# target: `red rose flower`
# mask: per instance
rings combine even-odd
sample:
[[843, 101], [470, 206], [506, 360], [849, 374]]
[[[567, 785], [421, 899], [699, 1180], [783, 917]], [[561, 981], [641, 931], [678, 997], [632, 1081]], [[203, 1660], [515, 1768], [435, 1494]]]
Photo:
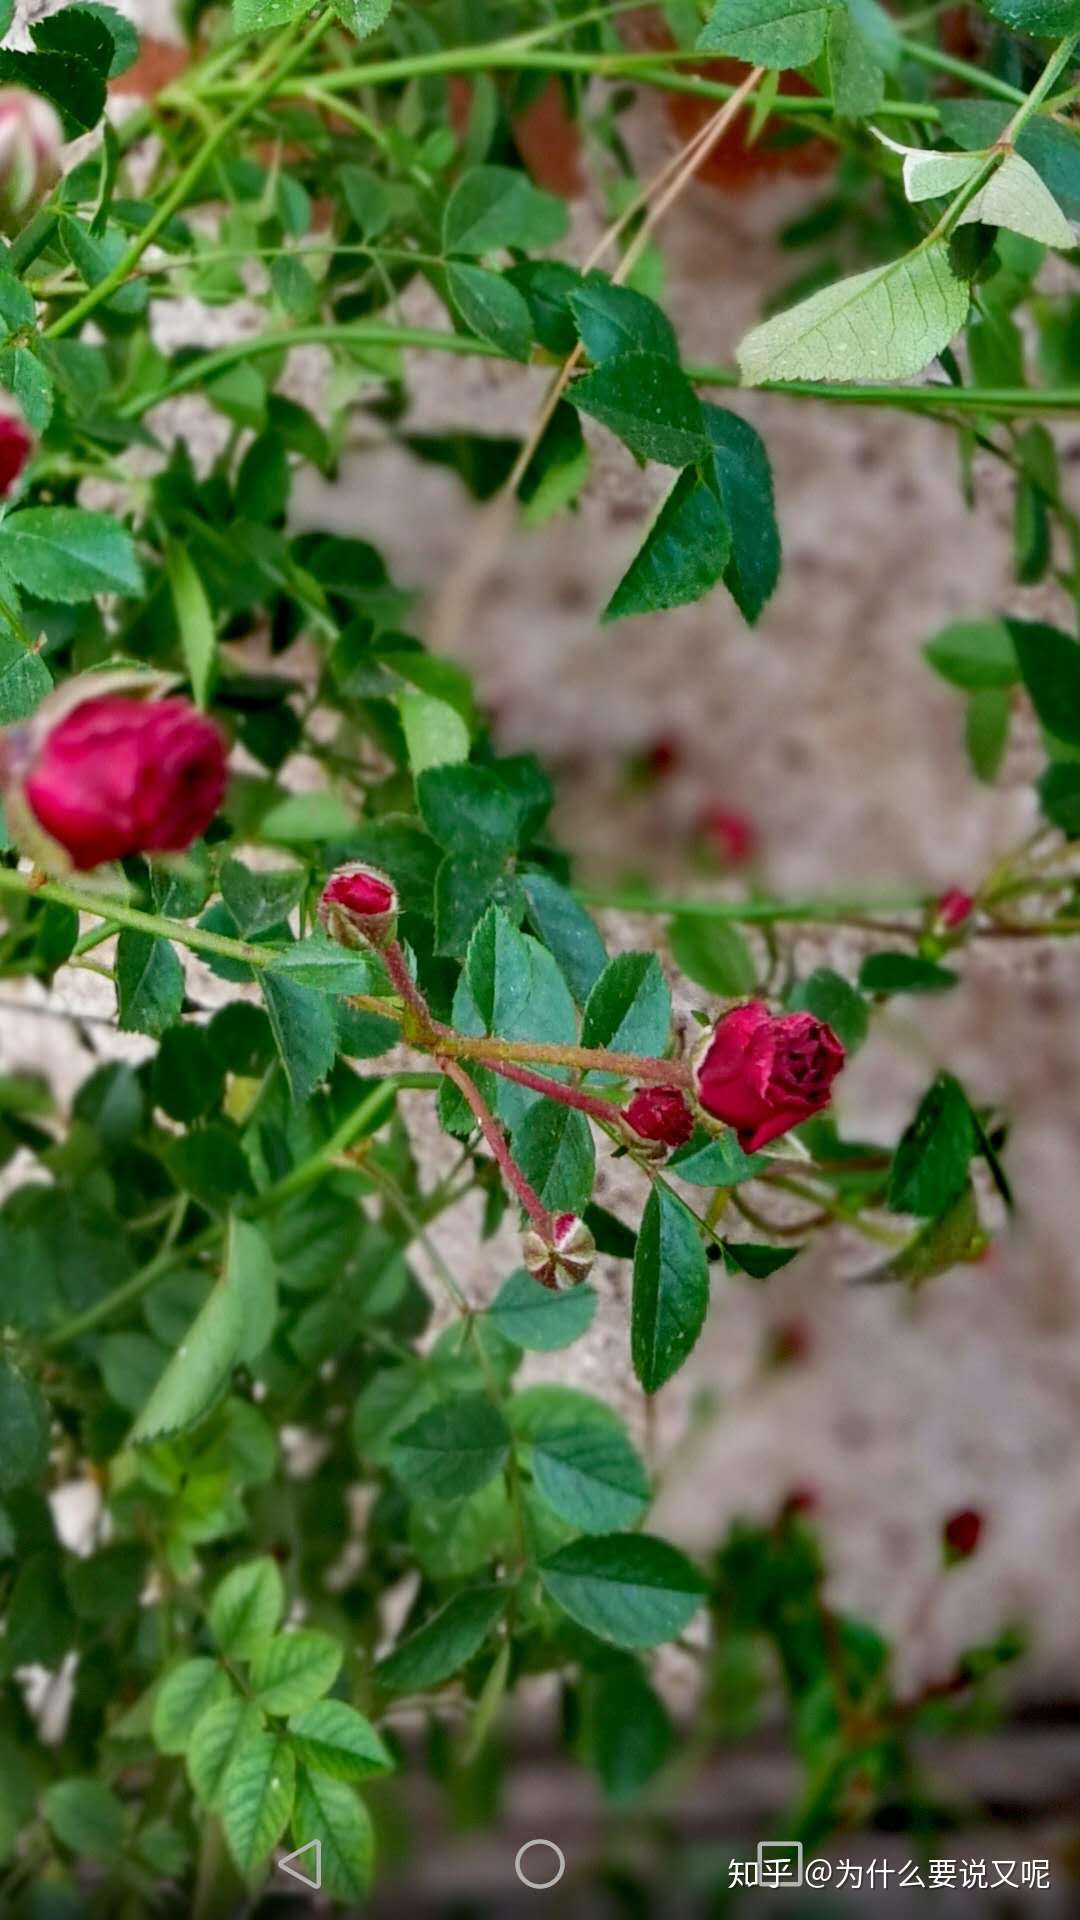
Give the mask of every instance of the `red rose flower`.
[[81, 701], [46, 734], [25, 781], [24, 797], [39, 826], [66, 850], [76, 868], [85, 869], [137, 853], [177, 852], [187, 847], [213, 819], [226, 788], [226, 744], [217, 727], [182, 698], [142, 699], [106, 695]]
[[681, 1091], [675, 1086], [659, 1085], [639, 1088], [624, 1110], [623, 1117], [635, 1133], [645, 1140], [669, 1147], [677, 1147], [690, 1139], [694, 1129], [694, 1119], [689, 1106]]
[[752, 824], [746, 816], [734, 810], [718, 805], [707, 807], [700, 819], [700, 830], [712, 853], [728, 866], [742, 865], [754, 850], [756, 835]]
[[329, 937], [346, 946], [354, 948], [368, 944], [383, 947], [395, 938], [399, 896], [390, 878], [378, 869], [362, 863], [354, 863], [332, 874], [323, 890], [318, 907], [319, 920]]
[[983, 1517], [977, 1510], [965, 1509], [950, 1515], [943, 1528], [943, 1542], [947, 1557], [952, 1560], [965, 1559], [974, 1553], [979, 1543], [983, 1528]]
[[0, 499], [7, 499], [34, 449], [35, 440], [16, 402], [6, 395], [0, 395]]
[[974, 909], [975, 902], [972, 896], [957, 888], [949, 888], [938, 898], [936, 905], [936, 914], [939, 921], [944, 928], [951, 930], [963, 924], [970, 916]]
[[752, 1153], [828, 1105], [833, 1081], [844, 1065], [845, 1049], [830, 1027], [806, 1011], [774, 1016], [763, 1003], [754, 1001], [732, 1009], [718, 1020], [695, 1062], [695, 1084], [700, 1105], [710, 1117], [734, 1128], [744, 1150]]

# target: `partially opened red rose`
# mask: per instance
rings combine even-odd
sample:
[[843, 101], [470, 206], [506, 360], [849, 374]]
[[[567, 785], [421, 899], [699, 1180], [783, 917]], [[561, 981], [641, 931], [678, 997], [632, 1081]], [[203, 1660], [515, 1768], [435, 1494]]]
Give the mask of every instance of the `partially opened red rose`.
[[754, 1001], [732, 1009], [718, 1020], [695, 1061], [695, 1085], [700, 1106], [709, 1117], [733, 1127], [744, 1150], [752, 1153], [828, 1105], [834, 1079], [845, 1063], [845, 1049], [830, 1027], [807, 1012], [773, 1015], [763, 1003]]
[[138, 853], [180, 852], [211, 823], [226, 786], [226, 742], [216, 726], [183, 698], [140, 699], [108, 694], [81, 701], [46, 733], [25, 776], [24, 800], [41, 828], [65, 849], [75, 867], [82, 870]]

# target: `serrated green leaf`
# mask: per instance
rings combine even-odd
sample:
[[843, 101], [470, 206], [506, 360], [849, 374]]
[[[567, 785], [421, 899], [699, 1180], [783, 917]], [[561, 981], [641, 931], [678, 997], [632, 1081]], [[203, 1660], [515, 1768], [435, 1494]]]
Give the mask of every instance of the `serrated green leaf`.
[[954, 273], [945, 242], [926, 243], [902, 259], [859, 273], [824, 289], [752, 330], [736, 351], [745, 384], [802, 379], [840, 382], [901, 380], [924, 370], [964, 325], [970, 304], [969, 286]]
[[253, 1703], [235, 1695], [200, 1716], [193, 1729], [186, 1753], [186, 1765], [191, 1785], [200, 1804], [206, 1810], [217, 1810], [220, 1806], [223, 1783], [234, 1755], [262, 1726], [261, 1715]]
[[634, 1526], [644, 1514], [651, 1495], [646, 1471], [619, 1418], [601, 1402], [573, 1389], [538, 1387], [516, 1395], [510, 1406], [510, 1418], [516, 1437], [526, 1443], [535, 1486], [552, 1510], [570, 1525], [587, 1533], [602, 1533]]
[[523, 1269], [518, 1269], [506, 1280], [488, 1311], [490, 1318], [503, 1338], [528, 1351], [556, 1351], [569, 1345], [589, 1329], [599, 1300], [596, 1292], [587, 1282], [568, 1290], [558, 1291], [544, 1286]]
[[681, 1634], [701, 1605], [707, 1588], [696, 1568], [667, 1541], [641, 1534], [616, 1533], [573, 1541], [539, 1564], [538, 1572], [544, 1588], [559, 1607], [586, 1630], [611, 1643], [627, 1648], [656, 1646]]
[[885, 74], [871, 43], [864, 33], [856, 16], [846, 7], [833, 9], [828, 18], [828, 60], [831, 85], [836, 112], [846, 118], [863, 118], [877, 111], [883, 97]]
[[695, 468], [689, 468], [678, 476], [641, 545], [603, 612], [605, 622], [637, 614], [661, 611], [698, 601], [722, 578], [731, 553], [731, 530], [720, 497]]
[[351, 1786], [337, 1779], [300, 1769], [292, 1818], [293, 1837], [301, 1847], [318, 1838], [321, 1844], [321, 1878], [324, 1889], [335, 1899], [351, 1902], [363, 1900], [369, 1891], [374, 1868], [375, 1840], [369, 1812]]
[[656, 954], [625, 952], [610, 961], [594, 985], [584, 1010], [581, 1039], [584, 1046], [655, 1056], [664, 1054], [670, 1039], [671, 1011], [670, 993]]
[[28, 650], [24, 643], [12, 633], [0, 627], [0, 726], [9, 726], [29, 716], [50, 690], [52, 682], [49, 670], [39, 655]]
[[130, 533], [111, 515], [70, 507], [25, 507], [8, 516], [0, 529], [0, 567], [24, 589], [41, 599], [73, 604], [91, 599], [95, 594], [110, 592], [137, 597], [143, 590], [143, 578]]
[[442, 241], [446, 252], [478, 256], [509, 247], [532, 251], [543, 248], [564, 237], [569, 215], [564, 201], [533, 186], [526, 173], [502, 166], [480, 166], [467, 171], [457, 182], [445, 207]]
[[481, 1486], [502, 1470], [508, 1456], [510, 1435], [500, 1410], [482, 1394], [465, 1394], [437, 1405], [396, 1435], [391, 1454], [392, 1467], [412, 1498], [455, 1499]]
[[316, 934], [275, 952], [266, 971], [268, 976], [325, 994], [348, 995], [370, 993], [372, 986], [372, 970], [364, 955], [349, 950], [329, 939]]
[[1055, 37], [1080, 33], [1080, 7], [1075, 0], [985, 0], [986, 10], [1005, 25], [1017, 32], [1036, 36]]
[[[88, 60], [75, 54], [41, 47], [31, 53], [0, 49], [0, 86], [21, 88], [42, 95], [53, 104], [60, 116], [66, 141], [74, 139], [96, 127], [104, 110], [106, 95], [104, 72]], [[48, 21], [38, 21], [37, 27], [48, 25]]]
[[469, 331], [492, 344], [502, 353], [517, 361], [527, 362], [531, 353], [533, 335], [530, 311], [523, 297], [512, 284], [501, 275], [470, 263], [450, 261], [446, 270], [448, 292], [455, 308]]
[[229, 1762], [220, 1791], [220, 1815], [230, 1855], [241, 1874], [250, 1875], [264, 1863], [287, 1824], [293, 1809], [296, 1769], [294, 1756], [285, 1737], [276, 1737], [262, 1729], [245, 1732]]
[[329, 1074], [338, 1049], [338, 1031], [332, 1004], [326, 995], [264, 968], [260, 976], [260, 986], [272, 1030], [294, 1103], [301, 1106]]
[[632, 351], [616, 354], [573, 383], [567, 396], [573, 405], [612, 430], [639, 459], [682, 468], [706, 459], [710, 449], [700, 401], [686, 376], [674, 361], [657, 352]]
[[595, 365], [625, 351], [643, 351], [662, 355], [677, 363], [679, 358], [678, 342], [670, 321], [654, 301], [628, 287], [618, 286], [599, 280], [590, 280], [570, 289], [568, 303], [575, 320], [578, 334], [590, 361]]
[[0, 348], [0, 385], [16, 399], [28, 425], [40, 436], [51, 422], [54, 404], [54, 389], [51, 375], [31, 348], [21, 343]]
[[1070, 746], [1080, 746], [1080, 644], [1065, 633], [1044, 623], [1010, 620], [1009, 630], [1014, 646], [1020, 674], [1040, 722], [1054, 738]]
[[468, 724], [449, 702], [422, 692], [409, 690], [397, 694], [397, 704], [405, 737], [410, 768], [415, 778], [435, 766], [465, 762], [468, 758], [471, 740]]
[[380, 1683], [393, 1691], [427, 1691], [459, 1672], [478, 1651], [506, 1609], [509, 1590], [496, 1587], [474, 1587], [456, 1595], [428, 1621], [408, 1637], [375, 1668]]
[[890, 1177], [888, 1204], [891, 1211], [936, 1218], [946, 1213], [966, 1187], [970, 1162], [979, 1148], [974, 1119], [964, 1090], [950, 1074], [940, 1074], [932, 1084], [896, 1148]]
[[705, 404], [702, 411], [712, 450], [710, 478], [720, 497], [731, 532], [731, 551], [722, 579], [748, 623], [756, 622], [777, 585], [781, 565], [781, 543], [774, 502], [772, 469], [763, 440], [750, 424], [729, 410]]
[[209, 1611], [209, 1624], [222, 1654], [247, 1661], [257, 1655], [275, 1633], [284, 1612], [285, 1598], [280, 1571], [274, 1559], [263, 1557], [237, 1566], [221, 1581], [212, 1598]]
[[[961, 211], [956, 225], [981, 223], [1005, 228], [1045, 245], [1070, 250], [1077, 244], [1068, 220], [1035, 168], [1018, 152], [1009, 153]], [[948, 152], [904, 148], [903, 181], [908, 199], [914, 203], [953, 194], [973, 180], [986, 165], [987, 154], [979, 152]]]
[[289, 23], [309, 11], [309, 0], [233, 0], [232, 15], [234, 29], [238, 34], [264, 32]]
[[250, 1678], [257, 1702], [264, 1711], [276, 1715], [295, 1715], [320, 1700], [333, 1684], [342, 1663], [343, 1648], [332, 1636], [318, 1629], [300, 1628], [294, 1631], [277, 1635], [259, 1648], [251, 1658]]
[[218, 1661], [204, 1656], [183, 1661], [166, 1674], [155, 1696], [151, 1724], [153, 1739], [159, 1750], [165, 1754], [176, 1755], [186, 1752], [196, 1726], [203, 1715], [233, 1696], [233, 1687], [228, 1675]]
[[124, 928], [117, 941], [115, 972], [118, 1006], [118, 1025], [122, 1031], [136, 1031], [158, 1038], [180, 1017], [185, 989], [185, 977], [183, 967], [172, 944], [154, 935]]
[[332, 0], [333, 7], [345, 25], [358, 39], [364, 39], [382, 27], [390, 16], [393, 0]]
[[328, 1699], [317, 1701], [289, 1718], [288, 1733], [298, 1759], [310, 1771], [338, 1779], [353, 1781], [395, 1770], [395, 1762], [373, 1726], [354, 1708], [342, 1700]]
[[538, 1194], [544, 1206], [554, 1213], [582, 1213], [591, 1197], [595, 1174], [595, 1149], [588, 1121], [583, 1113], [543, 1098], [527, 1111], [513, 1134], [514, 1155], [521, 1173]]
[[729, 54], [750, 64], [779, 69], [800, 68], [814, 60], [824, 48], [833, 0], [752, 0], [717, 0], [717, 4], [696, 43], [704, 51]]
[[697, 1224], [689, 1210], [668, 1187], [656, 1185], [650, 1192], [642, 1218], [635, 1251], [631, 1321], [631, 1352], [635, 1375], [647, 1392], [655, 1392], [682, 1366], [696, 1342], [704, 1323], [709, 1301], [708, 1263]]

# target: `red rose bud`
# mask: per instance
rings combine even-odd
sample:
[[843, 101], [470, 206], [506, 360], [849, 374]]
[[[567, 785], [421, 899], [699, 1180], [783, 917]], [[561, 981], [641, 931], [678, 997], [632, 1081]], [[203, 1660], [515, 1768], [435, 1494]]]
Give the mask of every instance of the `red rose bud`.
[[16, 231], [59, 174], [63, 135], [59, 119], [51, 106], [38, 95], [19, 88], [0, 88], [0, 231]]
[[579, 1216], [564, 1212], [554, 1218], [552, 1236], [548, 1239], [532, 1226], [522, 1235], [523, 1263], [531, 1275], [549, 1288], [565, 1290], [586, 1281], [594, 1262], [596, 1249], [593, 1235]]
[[678, 769], [682, 761], [682, 752], [681, 743], [673, 736], [660, 736], [647, 748], [644, 760], [645, 769], [653, 780], [661, 780], [669, 777]]
[[793, 1488], [784, 1498], [780, 1510], [781, 1519], [788, 1519], [812, 1512], [819, 1506], [819, 1498], [815, 1489], [806, 1485], [800, 1485]]
[[802, 1320], [790, 1319], [777, 1324], [769, 1331], [767, 1343], [767, 1361], [772, 1367], [779, 1367], [807, 1360], [813, 1349], [813, 1340], [810, 1330]]
[[0, 393], [0, 499], [7, 499], [24, 468], [35, 446], [35, 438], [28, 427], [18, 403], [9, 395]]
[[983, 1517], [977, 1510], [965, 1509], [952, 1514], [945, 1523], [943, 1530], [943, 1543], [946, 1559], [950, 1563], [970, 1557], [977, 1549], [983, 1529]]
[[34, 752], [21, 794], [37, 825], [64, 850], [80, 871], [134, 854], [178, 852], [189, 846], [213, 819], [226, 789], [226, 742], [216, 726], [183, 698], [140, 699], [113, 694], [83, 699], [44, 733]]
[[362, 863], [354, 863], [335, 872], [324, 886], [318, 909], [319, 920], [330, 938], [353, 950], [366, 946], [385, 947], [395, 939], [399, 904], [397, 892], [391, 879], [379, 870]]
[[749, 858], [755, 846], [756, 836], [752, 823], [742, 813], [720, 806], [710, 806], [700, 817], [700, 830], [711, 851], [727, 866], [741, 865]]
[[974, 910], [975, 902], [972, 896], [957, 888], [950, 888], [943, 893], [936, 902], [936, 918], [942, 927], [952, 930], [962, 925], [971, 915]]
[[694, 1070], [697, 1099], [707, 1117], [733, 1128], [745, 1152], [752, 1153], [829, 1105], [833, 1081], [845, 1063], [845, 1049], [831, 1028], [808, 1012], [773, 1015], [763, 1003], [755, 1001], [733, 1008], [719, 1019], [697, 1053]]
[[694, 1117], [686, 1100], [678, 1087], [659, 1085], [638, 1088], [623, 1112], [623, 1119], [640, 1138], [661, 1148], [673, 1148], [688, 1142], [694, 1130]]

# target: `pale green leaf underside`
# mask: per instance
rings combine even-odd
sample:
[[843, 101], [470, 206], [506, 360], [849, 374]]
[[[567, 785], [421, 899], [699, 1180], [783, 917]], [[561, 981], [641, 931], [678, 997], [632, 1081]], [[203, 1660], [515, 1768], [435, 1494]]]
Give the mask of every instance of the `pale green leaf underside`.
[[[1076, 243], [1074, 232], [1057, 201], [1031, 164], [1017, 152], [1010, 153], [961, 212], [957, 225], [981, 223], [1003, 227], [1046, 245], [1070, 250]], [[890, 140], [884, 143], [903, 155], [903, 182], [908, 201], [915, 203], [955, 194], [973, 180], [989, 158], [985, 151], [953, 152], [905, 148]]]
[[742, 342], [736, 354], [745, 385], [774, 380], [887, 381], [909, 378], [923, 370], [964, 325], [970, 301], [968, 285], [953, 272], [945, 242], [924, 245], [898, 261], [847, 278], [759, 325]]

